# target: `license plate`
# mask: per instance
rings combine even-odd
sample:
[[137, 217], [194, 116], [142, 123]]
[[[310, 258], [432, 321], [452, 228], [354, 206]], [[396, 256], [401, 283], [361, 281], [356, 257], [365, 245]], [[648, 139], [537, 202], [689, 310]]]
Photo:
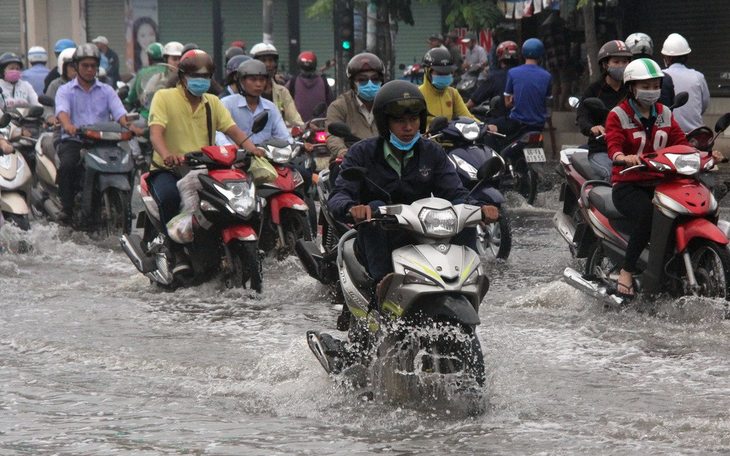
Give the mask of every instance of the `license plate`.
[[528, 163], [537, 163], [546, 162], [545, 152], [543, 148], [524, 148], [524, 153], [525, 161]]

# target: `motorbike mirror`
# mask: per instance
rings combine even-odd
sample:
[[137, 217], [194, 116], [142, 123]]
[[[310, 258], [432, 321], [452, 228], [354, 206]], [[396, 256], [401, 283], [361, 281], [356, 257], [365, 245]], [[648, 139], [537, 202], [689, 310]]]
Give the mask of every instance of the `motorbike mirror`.
[[406, 65], [402, 63], [400, 65], [399, 63], [399, 68], [400, 70], [404, 70], [406, 67]]
[[722, 115], [717, 121], [715, 125], [715, 132], [719, 134], [720, 133], [726, 130], [730, 125], [730, 113], [725, 113], [727, 114]]
[[10, 114], [6, 112], [7, 113], [3, 113], [0, 117], [0, 128], [5, 128], [10, 122], [12, 118]]
[[333, 122], [328, 125], [327, 129], [330, 134], [341, 138], [345, 138], [353, 135], [352, 131], [348, 125], [342, 122]]
[[294, 126], [293, 126], [290, 132], [291, 136], [296, 137], [300, 136], [303, 132], [302, 128], [296, 125]]
[[674, 102], [670, 108], [671, 109], [673, 110], [686, 104], [689, 98], [689, 94], [685, 91], [679, 93], [675, 95]]
[[317, 104], [314, 108], [312, 112], [312, 117], [315, 118], [321, 117], [325, 114], [327, 109], [327, 105], [324, 102]]
[[121, 100], [125, 100], [128, 96], [129, 95], [130, 87], [126, 85], [124, 85], [117, 90], [117, 94]]
[[360, 181], [364, 179], [367, 174], [368, 169], [364, 167], [350, 167], [340, 171], [340, 175], [345, 179], [349, 181]]
[[268, 121], [268, 112], [264, 111], [254, 117], [252, 125], [252, 134], [262, 132]]
[[427, 133], [432, 134], [437, 133], [443, 130], [448, 126], [449, 120], [444, 116], [437, 116], [432, 120]]
[[37, 97], [41, 105], [50, 107], [54, 107], [55, 105], [55, 100], [53, 97], [44, 94]]
[[568, 98], [568, 103], [571, 108], [577, 109], [579, 107], [580, 103], [580, 99], [576, 97], [573, 96]]
[[491, 98], [490, 103], [489, 101], [490, 110], [494, 110], [498, 108], [504, 101], [503, 102], [503, 97], [500, 95], [494, 96], [496, 97]]
[[39, 117], [43, 115], [44, 109], [42, 106], [32, 106], [28, 111], [28, 113], [26, 117], [30, 118], [34, 118]]
[[493, 156], [481, 165], [477, 172], [477, 178], [481, 180], [487, 179], [493, 177], [502, 171], [504, 164], [503, 159], [499, 156]]

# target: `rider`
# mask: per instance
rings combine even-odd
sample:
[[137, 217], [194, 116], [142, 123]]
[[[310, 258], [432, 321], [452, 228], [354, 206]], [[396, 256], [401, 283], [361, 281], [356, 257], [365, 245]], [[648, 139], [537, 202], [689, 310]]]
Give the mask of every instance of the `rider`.
[[286, 85], [295, 102], [296, 107], [302, 118], [306, 123], [314, 117], [313, 112], [315, 107], [323, 103], [328, 107], [335, 98], [334, 94], [329, 85], [326, 76], [317, 72], [317, 59], [315, 54], [310, 51], [301, 52], [297, 59], [298, 66], [300, 70], [300, 74], [293, 77]]
[[[496, 96], [503, 96], [506, 85], [508, 71], [517, 66], [519, 58], [519, 46], [513, 41], [506, 41], [499, 44], [496, 50], [497, 60], [499, 63], [499, 69], [491, 69], [483, 83], [479, 85], [465, 105], [469, 109], [478, 106]], [[500, 106], [495, 114], [490, 111], [490, 117], [496, 117], [507, 116], [506, 107]]]
[[278, 76], [276, 73], [278, 65], [279, 54], [277, 50], [272, 44], [266, 43], [259, 43], [252, 47], [250, 53], [253, 58], [262, 61], [266, 66], [268, 74], [268, 78], [265, 89], [262, 95], [265, 99], [273, 102], [279, 109], [285, 121], [288, 125], [303, 125], [304, 123], [296, 108], [294, 101], [290, 93], [283, 85], [284, 80], [277, 80]]
[[[644, 58], [653, 59], [653, 41], [646, 33], [636, 32], [628, 36], [625, 41], [633, 56], [633, 59]], [[661, 94], [659, 99], [659, 103], [669, 106], [674, 104], [675, 91], [673, 81], [670, 75], [665, 70], [661, 85]]]
[[[604, 78], [590, 84], [584, 93], [581, 102], [587, 98], [599, 98], [608, 109], [612, 109], [625, 99], [628, 92], [623, 83], [624, 70], [631, 60], [632, 54], [625, 42], [615, 40], [605, 43], [598, 52], [598, 63]], [[605, 139], [596, 139], [597, 137], [605, 135], [604, 119], [595, 119], [590, 110], [581, 103], [578, 108], [576, 122], [582, 134], [588, 137], [589, 160], [593, 169], [606, 181], [610, 181], [612, 166], [611, 161], [608, 157]]]
[[[349, 126], [354, 136], [364, 139], [379, 135], [372, 110], [373, 100], [383, 84], [383, 63], [375, 54], [365, 52], [355, 55], [349, 62], [346, 69], [346, 75], [350, 82], [350, 90], [342, 94], [329, 106], [326, 116], [326, 125], [335, 122], [344, 122]], [[331, 160], [344, 157], [347, 149], [344, 139], [333, 135], [328, 135], [326, 143], [331, 155]]]
[[[176, 87], [157, 91], [153, 100], [150, 112], [150, 136], [154, 149], [152, 170], [147, 180], [152, 194], [160, 207], [160, 218], [165, 225], [179, 213], [181, 200], [177, 184], [179, 178], [171, 169], [180, 164], [185, 153], [199, 150], [205, 146], [214, 144], [214, 133], [221, 130], [239, 146], [259, 156], [262, 154], [237, 126], [217, 96], [206, 93], [209, 88], [215, 67], [212, 58], [202, 50], [191, 50], [183, 55], [178, 68], [179, 81]], [[176, 263], [173, 268], [173, 274], [190, 274], [191, 267], [181, 246], [170, 240], [170, 248], [174, 253]]]
[[31, 65], [31, 67], [23, 71], [21, 78], [31, 84], [38, 95], [43, 94], [44, 83], [43, 81], [50, 71], [46, 65], [48, 58], [48, 53], [42, 46], [33, 46], [28, 50], [27, 57], [28, 61]]
[[230, 95], [233, 95], [238, 93], [237, 75], [238, 67], [244, 62], [251, 59], [251, 56], [241, 55], [236, 55], [226, 62], [226, 78], [224, 81], [225, 87], [224, 91], [219, 94], [219, 98], [222, 99]]
[[16, 53], [9, 52], [0, 55], [0, 89], [2, 89], [0, 96], [0, 109], [4, 110], [6, 106], [12, 106], [20, 104], [28, 104], [40, 106], [37, 94], [29, 82], [20, 79], [23, 66], [22, 60]]
[[[625, 69], [623, 79], [628, 91], [628, 98], [610, 111], [606, 123], [606, 134], [608, 149], [608, 156], [613, 160], [623, 160], [628, 167], [641, 164], [640, 157], [644, 157], [656, 150], [675, 145], [689, 145], [684, 134], [675, 120], [671, 111], [667, 106], [657, 103], [663, 74], [658, 64], [650, 59], [638, 59], [630, 63]], [[631, 230], [624, 261], [617, 283], [617, 293], [624, 298], [634, 296], [633, 276], [637, 271], [637, 260], [649, 241], [652, 225], [654, 188], [663, 175], [655, 172], [637, 170], [621, 175], [622, 167], [614, 165], [612, 175], [613, 189], [612, 196], [614, 205], [627, 218], [631, 220]], [[712, 156], [718, 161], [722, 160], [722, 155], [713, 150]]]
[[[164, 49], [161, 43], [156, 42], [149, 44], [146, 50], [150, 65], [139, 70], [126, 99], [124, 101], [127, 106], [136, 106], [140, 104], [138, 98], [141, 91], [147, 91], [147, 87], [142, 87], [142, 84], [147, 85], [150, 80], [150, 75], [164, 73], [165, 66], [163, 62], [164, 60]], [[146, 119], [149, 114], [148, 106], [140, 106], [140, 115]]]
[[79, 126], [108, 121], [110, 116], [135, 134], [143, 134], [142, 130], [132, 125], [127, 121], [125, 109], [115, 91], [109, 86], [98, 81], [96, 77], [101, 59], [99, 50], [93, 43], [86, 43], [75, 49], [73, 59], [78, 75], [70, 82], [61, 86], [56, 95], [56, 115], [63, 129], [61, 142], [58, 148], [59, 165], [57, 180], [62, 207], [62, 212], [59, 217], [59, 222], [68, 223], [72, 220], [75, 193], [82, 176], [83, 168], [80, 161], [80, 153], [84, 143], [76, 135]]
[[[406, 81], [396, 80], [386, 83], [376, 96], [373, 105], [375, 120], [378, 126], [379, 136], [358, 142], [347, 153], [342, 164], [342, 170], [352, 167], [364, 167], [368, 169], [368, 181], [360, 182], [348, 181], [341, 175], [337, 178], [334, 189], [328, 201], [329, 209], [337, 219], [346, 221], [348, 216], [356, 223], [371, 219], [371, 215], [377, 207], [385, 205], [384, 200], [390, 198], [393, 204], [409, 204], [419, 199], [431, 196], [447, 199], [453, 203], [465, 202], [478, 203], [472, 200], [442, 148], [433, 141], [422, 139], [420, 133], [424, 132], [428, 112], [424, 97], [416, 86]], [[374, 305], [378, 295], [376, 286], [387, 283], [386, 277], [392, 270], [391, 251], [395, 248], [409, 242], [408, 236], [398, 231], [390, 231], [377, 224], [365, 224], [358, 229], [357, 240], [360, 254], [364, 257], [368, 271], [373, 280], [372, 295]], [[467, 229], [454, 238], [452, 243], [476, 247], [476, 229]], [[496, 221], [498, 216], [497, 207], [486, 205], [482, 208], [483, 220], [488, 223]]]
[[453, 77], [456, 67], [449, 51], [440, 47], [429, 50], [425, 55], [421, 66], [425, 67], [423, 84], [419, 88], [426, 100], [428, 114], [425, 128], [427, 129], [434, 116], [444, 116], [448, 119], [465, 116], [477, 120], [469, 111], [457, 90], [450, 86], [453, 81]]
[[[71, 48], [76, 49], [76, 44], [72, 40], [63, 38], [57, 41], [54, 48], [55, 55], [57, 59], [63, 50]], [[45, 92], [52, 81], [60, 77], [59, 69], [53, 67], [44, 80], [44, 87], [43, 94]]]

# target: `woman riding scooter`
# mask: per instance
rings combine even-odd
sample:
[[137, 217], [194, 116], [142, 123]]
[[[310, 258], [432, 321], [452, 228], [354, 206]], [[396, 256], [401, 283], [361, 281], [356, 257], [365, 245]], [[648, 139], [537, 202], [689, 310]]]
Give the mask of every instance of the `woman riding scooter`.
[[[623, 161], [626, 167], [640, 165], [643, 158], [655, 151], [672, 145], [689, 145], [668, 107], [658, 103], [663, 74], [658, 64], [650, 59], [643, 58], [631, 62], [624, 71], [623, 80], [628, 90], [628, 98], [610, 112], [606, 122], [606, 135], [609, 157], [614, 161]], [[655, 187], [663, 177], [662, 173], [650, 172], [638, 169], [622, 174], [623, 166], [613, 166], [612, 172], [613, 192], [613, 203], [620, 212], [631, 221], [631, 230], [624, 262], [617, 283], [617, 294], [625, 299], [631, 299], [635, 294], [633, 277], [637, 270], [637, 263], [640, 255], [650, 240], [654, 207], [652, 203]], [[722, 160], [722, 154], [713, 150], [712, 155], [717, 161]]]

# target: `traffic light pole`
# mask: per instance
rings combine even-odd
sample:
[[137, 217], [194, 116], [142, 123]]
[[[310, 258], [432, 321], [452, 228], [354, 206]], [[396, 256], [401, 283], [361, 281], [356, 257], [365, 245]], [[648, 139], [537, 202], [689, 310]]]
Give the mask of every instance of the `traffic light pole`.
[[353, 56], [354, 24], [354, 13], [353, 8], [354, 0], [333, 0], [333, 25], [335, 45], [336, 77], [336, 88], [338, 95], [350, 89], [346, 74], [346, 68], [348, 63]]

